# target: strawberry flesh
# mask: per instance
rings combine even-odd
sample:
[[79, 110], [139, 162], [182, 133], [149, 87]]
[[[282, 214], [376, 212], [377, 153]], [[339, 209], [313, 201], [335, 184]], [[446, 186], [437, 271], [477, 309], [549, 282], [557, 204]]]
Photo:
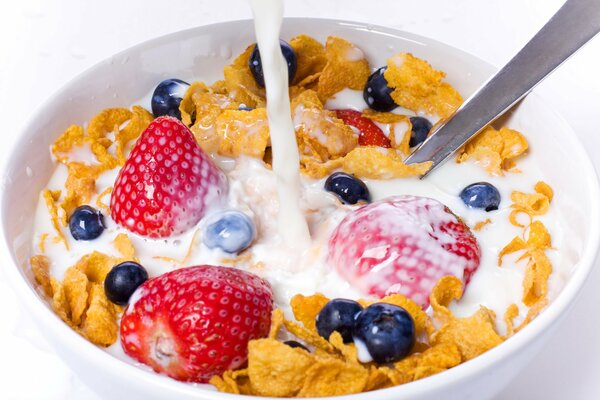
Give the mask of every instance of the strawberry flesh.
[[126, 354], [138, 361], [151, 367], [156, 371], [181, 381], [204, 383], [209, 381], [212, 376], [220, 375], [227, 370], [239, 368], [247, 362], [247, 345], [250, 340], [266, 337], [269, 331], [271, 314], [273, 307], [273, 296], [270, 284], [256, 275], [233, 268], [207, 265], [201, 265], [175, 270], [147, 281], [134, 294], [122, 317], [120, 328], [121, 344]]
[[227, 181], [225, 175], [216, 166], [210, 158], [197, 144], [190, 130], [174, 117], [161, 117], [154, 120], [140, 136], [115, 182], [110, 204], [112, 218], [120, 225], [135, 233], [152, 238], [161, 238], [180, 234], [193, 227], [206, 213], [207, 209], [220, 203], [227, 191]]
[[355, 210], [346, 216], [332, 233], [329, 242], [328, 262], [336, 268], [340, 274], [356, 287], [366, 293], [380, 297], [394, 293], [398, 293], [410, 298], [425, 309], [429, 304], [429, 296], [433, 287], [440, 278], [449, 275], [453, 275], [461, 279], [466, 287], [479, 265], [480, 259], [480, 250], [476, 240], [467, 226], [444, 205], [434, 199], [412, 196], [396, 196], [372, 203]]
[[382, 130], [371, 120], [362, 116], [361, 112], [348, 109], [343, 110], [333, 110], [336, 114], [337, 118], [341, 119], [346, 124], [355, 127], [359, 132], [358, 142], [360, 146], [378, 146], [386, 148], [391, 148], [391, 141], [387, 138]]

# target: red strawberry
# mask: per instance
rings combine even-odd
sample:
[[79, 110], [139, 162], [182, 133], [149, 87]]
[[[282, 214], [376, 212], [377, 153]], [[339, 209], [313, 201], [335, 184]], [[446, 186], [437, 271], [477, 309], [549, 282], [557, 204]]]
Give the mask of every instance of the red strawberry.
[[208, 155], [201, 150], [189, 129], [174, 117], [161, 117], [154, 120], [141, 135], [116, 179], [110, 205], [112, 219], [132, 232], [148, 237], [157, 238], [181, 234], [198, 223], [208, 208], [219, 202], [227, 190], [227, 181], [225, 175], [217, 168]]
[[221, 375], [224, 371], [241, 367], [247, 361], [247, 345], [250, 340], [264, 337], [268, 335], [273, 304], [273, 295], [269, 283], [253, 274], [230, 267], [202, 265], [175, 270], [147, 281], [135, 292], [121, 320], [120, 330], [121, 344], [126, 354], [159, 372], [181, 381], [205, 383], [213, 376]]
[[480, 252], [477, 242], [467, 226], [445, 206], [434, 199], [411, 196], [397, 196], [366, 205], [348, 214], [341, 222], [330, 237], [328, 260], [349, 282], [368, 294], [379, 296], [398, 293], [410, 298], [425, 309], [429, 303], [429, 294], [438, 280], [444, 276], [453, 275], [463, 280], [465, 286], [479, 266]]
[[345, 124], [350, 125], [358, 129], [360, 133], [359, 134], [358, 143], [362, 146], [378, 146], [386, 148], [390, 148], [391, 144], [390, 140], [385, 135], [381, 129], [371, 120], [362, 116], [361, 112], [348, 109], [343, 110], [334, 110], [336, 114], [337, 118], [341, 119]]

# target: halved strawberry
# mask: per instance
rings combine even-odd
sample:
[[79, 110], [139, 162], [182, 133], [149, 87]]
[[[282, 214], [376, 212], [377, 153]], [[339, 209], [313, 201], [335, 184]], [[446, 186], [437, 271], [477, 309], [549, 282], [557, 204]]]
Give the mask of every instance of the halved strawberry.
[[469, 283], [471, 276], [478, 268], [480, 259], [480, 250], [476, 240], [466, 225], [445, 206], [436, 200], [428, 198], [412, 196], [396, 196], [369, 204], [350, 213], [341, 222], [330, 237], [328, 260], [349, 282], [366, 293], [381, 297], [389, 294], [398, 293], [410, 298], [425, 309], [429, 304], [429, 294], [438, 280], [444, 276], [453, 275], [463, 280], [465, 286]]
[[381, 129], [371, 120], [362, 116], [361, 112], [349, 109], [345, 109], [343, 110], [334, 110], [336, 114], [337, 118], [341, 119], [345, 124], [350, 125], [358, 129], [360, 133], [359, 134], [358, 143], [362, 146], [378, 146], [386, 148], [391, 148], [391, 141], [385, 135]]
[[140, 136], [115, 182], [110, 204], [112, 218], [120, 225], [135, 233], [148, 237], [157, 238], [181, 234], [195, 225], [203, 216], [208, 208], [220, 202], [227, 192], [227, 181], [225, 175], [215, 165], [207, 154], [200, 149], [190, 130], [174, 117], [161, 117], [154, 120]]
[[241, 367], [247, 361], [247, 346], [249, 341], [267, 336], [273, 307], [273, 296], [270, 284], [256, 275], [230, 267], [202, 265], [175, 270], [147, 281], [133, 294], [121, 320], [120, 330], [121, 344], [126, 354], [138, 361], [151, 367], [156, 371], [182, 381], [204, 383], [213, 376], [220, 375], [227, 370]]

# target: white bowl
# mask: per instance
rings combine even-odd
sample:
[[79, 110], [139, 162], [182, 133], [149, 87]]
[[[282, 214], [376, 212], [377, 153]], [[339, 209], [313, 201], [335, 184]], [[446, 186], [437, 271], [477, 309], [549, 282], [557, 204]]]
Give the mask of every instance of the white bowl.
[[[48, 147], [68, 125], [83, 123], [104, 108], [119, 106], [126, 107], [144, 96], [163, 78], [176, 77], [189, 81], [201, 79], [209, 82], [221, 78], [223, 66], [255, 39], [251, 21], [236, 21], [200, 27], [165, 36], [133, 47], [99, 64], [71, 81], [40, 108], [24, 130], [4, 167], [1, 203], [2, 233], [13, 263], [7, 263], [7, 274], [15, 290], [49, 341], [64, 360], [91, 388], [107, 398], [145, 399], [234, 399], [240, 396], [218, 393], [205, 387], [181, 383], [123, 362], [86, 341], [56, 317], [35, 287], [28, 265], [32, 239], [32, 220], [39, 193], [45, 186], [54, 169]], [[525, 132], [548, 178], [558, 193], [554, 206], [566, 217], [564, 229], [581, 243], [580, 250], [574, 253], [574, 270], [562, 292], [542, 314], [523, 330], [501, 345], [470, 361], [445, 372], [416, 382], [379, 391], [344, 397], [356, 399], [402, 400], [489, 398], [500, 391], [532, 358], [543, 346], [551, 332], [566, 313], [590, 271], [599, 245], [600, 233], [599, 217], [600, 197], [596, 174], [584, 150], [567, 124], [535, 95], [530, 95], [507, 120], [509, 125]], [[286, 19], [281, 36], [286, 39], [304, 32], [324, 42], [328, 35], [339, 35], [357, 44], [365, 53], [373, 66], [383, 65], [388, 57], [400, 51], [411, 52], [447, 72], [449, 81], [464, 95], [470, 94], [494, 71], [493, 67], [470, 55], [432, 40], [392, 29], [348, 22], [318, 19]]]

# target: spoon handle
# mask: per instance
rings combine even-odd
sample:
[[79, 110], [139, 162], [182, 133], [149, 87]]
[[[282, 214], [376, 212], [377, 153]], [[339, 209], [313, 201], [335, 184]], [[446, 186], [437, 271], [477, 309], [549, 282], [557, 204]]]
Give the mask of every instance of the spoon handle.
[[429, 173], [487, 125], [500, 116], [526, 95], [541, 81], [600, 31], [600, 0], [568, 0], [530, 41], [497, 73], [493, 76], [469, 98], [461, 106], [445, 123], [437, 127], [422, 145], [405, 160], [407, 164], [430, 161], [434, 162]]

